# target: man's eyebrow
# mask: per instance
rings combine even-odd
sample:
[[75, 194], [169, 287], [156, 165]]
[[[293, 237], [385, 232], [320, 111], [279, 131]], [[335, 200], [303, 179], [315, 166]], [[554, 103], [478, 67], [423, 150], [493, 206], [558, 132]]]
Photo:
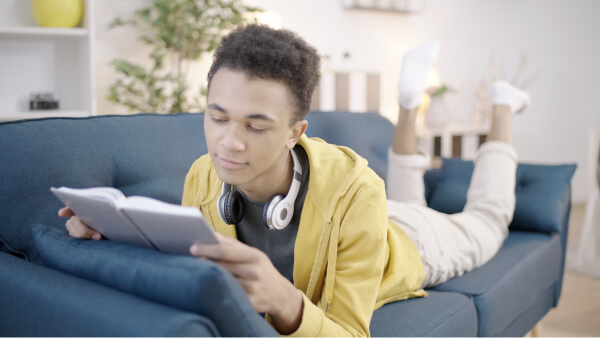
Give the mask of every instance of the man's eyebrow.
[[262, 120], [270, 122], [274, 122], [276, 121], [266, 115], [262, 114], [252, 114], [245, 117], [248, 119], [255, 119]]
[[[271, 122], [275, 122], [275, 120], [264, 114], [249, 114], [251, 115], [246, 115], [245, 118], [249, 119], [253, 119], [266, 121]], [[217, 104], [213, 103], [212, 103], [207, 106], [207, 108], [214, 109], [224, 114], [229, 114], [229, 112], [224, 108]]]
[[207, 108], [209, 108], [214, 109], [226, 114], [228, 113], [226, 109], [222, 107], [217, 104], [213, 103], [212, 103], [207, 106]]

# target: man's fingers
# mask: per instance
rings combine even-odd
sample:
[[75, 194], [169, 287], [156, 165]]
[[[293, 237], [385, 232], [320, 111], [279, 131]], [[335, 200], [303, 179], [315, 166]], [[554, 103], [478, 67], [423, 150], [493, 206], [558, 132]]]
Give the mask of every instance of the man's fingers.
[[81, 238], [97, 240], [101, 239], [101, 234], [93, 230], [86, 225], [76, 216], [72, 216], [66, 223], [66, 227], [68, 231], [70, 236], [78, 238]]
[[216, 233], [216, 236], [220, 242], [220, 245], [210, 244], [195, 244], [191, 246], [190, 251], [192, 255], [222, 262], [242, 263], [256, 261], [260, 256], [261, 252], [257, 249], [246, 245], [236, 240]]
[[259, 272], [255, 264], [247, 263], [236, 263], [224, 261], [220, 261], [216, 260], [215, 262], [227, 270], [239, 279], [246, 280], [250, 280], [255, 281], [259, 279]]
[[93, 230], [83, 223], [80, 218], [76, 216], [74, 212], [68, 207], [64, 207], [59, 210], [57, 214], [61, 217], [68, 218], [70, 219], [66, 222], [66, 227], [72, 237], [99, 240], [102, 238], [101, 234]]
[[58, 212], [59, 217], [68, 218], [74, 216], [76, 216], [75, 215], [69, 207], [63, 207], [65, 208], [61, 208]]
[[215, 260], [221, 258], [223, 249], [221, 245], [217, 244], [193, 244], [190, 248], [190, 253], [194, 256], [201, 258], [206, 258]]

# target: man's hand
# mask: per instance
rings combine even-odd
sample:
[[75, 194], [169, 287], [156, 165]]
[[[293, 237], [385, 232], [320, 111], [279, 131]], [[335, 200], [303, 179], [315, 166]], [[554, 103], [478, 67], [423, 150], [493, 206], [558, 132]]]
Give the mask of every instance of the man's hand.
[[86, 224], [82, 222], [80, 218], [74, 214], [72, 210], [67, 207], [64, 207], [58, 211], [58, 216], [65, 218], [69, 218], [65, 225], [68, 231], [70, 236], [78, 238], [90, 239], [97, 240], [101, 240], [101, 234], [89, 228]]
[[279, 273], [265, 254], [257, 249], [246, 245], [235, 239], [216, 234], [221, 245], [206, 245], [196, 244], [190, 247], [191, 254], [198, 257], [209, 259], [220, 265], [232, 273], [244, 289], [256, 311], [260, 313], [269, 313], [273, 320], [274, 327], [280, 334], [289, 334], [297, 330], [302, 318], [303, 302], [302, 294], [284, 277]]

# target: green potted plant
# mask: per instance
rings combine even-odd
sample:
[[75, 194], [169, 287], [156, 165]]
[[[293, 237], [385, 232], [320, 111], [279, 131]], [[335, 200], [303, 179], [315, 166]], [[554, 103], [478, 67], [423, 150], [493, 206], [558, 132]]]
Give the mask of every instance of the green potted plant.
[[190, 64], [216, 48], [224, 35], [238, 26], [245, 24], [249, 19], [246, 13], [260, 11], [259, 9], [242, 5], [241, 0], [154, 0], [152, 4], [135, 12], [131, 17], [124, 19], [118, 17], [111, 22], [110, 28], [130, 26], [139, 32], [138, 40], [151, 47], [152, 51], [149, 56], [152, 60], [152, 66], [147, 68], [121, 58], [112, 59], [111, 64], [118, 75], [116, 81], [110, 86], [108, 100], [129, 108], [130, 112], [167, 113], [202, 111], [206, 88], [202, 87], [198, 93], [190, 93], [190, 86], [186, 78]]

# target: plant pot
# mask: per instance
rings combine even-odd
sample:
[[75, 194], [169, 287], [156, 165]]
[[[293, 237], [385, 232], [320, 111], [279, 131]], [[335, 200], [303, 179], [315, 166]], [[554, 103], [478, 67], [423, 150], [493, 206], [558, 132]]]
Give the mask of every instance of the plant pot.
[[426, 115], [425, 121], [428, 128], [433, 129], [441, 129], [445, 127], [448, 123], [450, 119], [448, 110], [445, 101], [443, 97], [433, 97], [430, 102]]
[[69, 28], [75, 27], [79, 25], [83, 16], [83, 4], [82, 0], [33, 0], [32, 7], [33, 14], [39, 26], [46, 27]]

